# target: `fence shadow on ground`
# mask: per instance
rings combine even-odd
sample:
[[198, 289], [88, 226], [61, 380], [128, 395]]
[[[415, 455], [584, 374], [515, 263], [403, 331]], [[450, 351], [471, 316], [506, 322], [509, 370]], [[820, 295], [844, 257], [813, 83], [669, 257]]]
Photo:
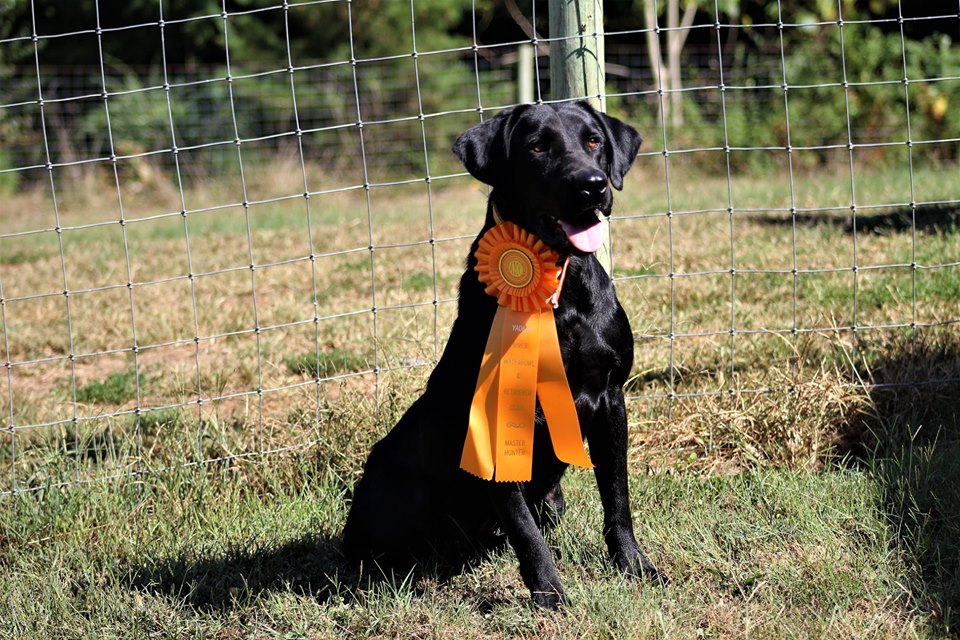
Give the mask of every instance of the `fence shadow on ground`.
[[[960, 226], [960, 204], [953, 203], [918, 205], [915, 210], [908, 206], [894, 207], [887, 209], [876, 209], [858, 212], [855, 226], [853, 216], [848, 213], [844, 215], [833, 212], [800, 212], [795, 215], [796, 224], [803, 226], [830, 225], [839, 227], [846, 233], [853, 233], [854, 229], [859, 233], [905, 232], [915, 228], [919, 231], [945, 233]], [[760, 224], [775, 226], [791, 226], [795, 218], [788, 215], [760, 214], [749, 219]]]
[[861, 432], [847, 444], [855, 443], [853, 454], [878, 481], [883, 491], [882, 502], [896, 546], [903, 555], [909, 570], [904, 580], [912, 599], [905, 606], [925, 611], [950, 634], [958, 632], [960, 610], [960, 334], [954, 331], [934, 340], [904, 341], [885, 352], [870, 367], [870, 411], [854, 422]]

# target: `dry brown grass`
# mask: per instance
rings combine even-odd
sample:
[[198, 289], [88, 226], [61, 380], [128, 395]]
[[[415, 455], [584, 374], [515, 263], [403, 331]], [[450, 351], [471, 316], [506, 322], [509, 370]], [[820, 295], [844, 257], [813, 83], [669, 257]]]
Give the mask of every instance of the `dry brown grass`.
[[840, 435], [848, 431], [851, 420], [869, 405], [869, 398], [864, 391], [851, 384], [842, 371], [824, 365], [811, 371], [803, 367], [790, 370], [774, 370], [757, 379], [743, 378], [739, 379], [765, 391], [753, 393], [720, 390], [715, 393], [677, 397], [672, 404], [665, 400], [661, 409], [637, 425], [634, 451], [639, 460], [650, 467], [671, 471], [698, 470], [714, 473], [732, 473], [747, 468], [770, 465], [809, 469], [819, 468], [824, 461], [832, 457]]

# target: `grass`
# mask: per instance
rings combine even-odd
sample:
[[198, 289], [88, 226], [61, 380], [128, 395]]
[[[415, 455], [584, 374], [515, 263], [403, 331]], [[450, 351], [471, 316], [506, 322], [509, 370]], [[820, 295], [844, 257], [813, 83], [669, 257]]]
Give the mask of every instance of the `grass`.
[[77, 389], [76, 396], [77, 402], [87, 404], [98, 404], [117, 405], [122, 404], [136, 397], [136, 373], [129, 371], [124, 371], [110, 374], [102, 380], [93, 381]]
[[757, 469], [734, 475], [660, 474], [635, 476], [631, 488], [639, 535], [652, 558], [673, 577], [667, 588], [625, 581], [604, 562], [600, 506], [590, 474], [574, 471], [564, 482], [571, 509], [550, 541], [572, 602], [565, 615], [551, 614], [531, 609], [511, 552], [499, 551], [469, 571], [448, 577], [361, 575], [343, 563], [336, 543], [351, 479], [305, 453], [263, 463], [241, 461], [199, 469], [185, 469], [114, 483], [36, 492], [5, 505], [3, 590], [8, 596], [8, 618], [0, 634], [10, 637], [259, 637], [357, 638], [378, 637], [731, 637], [753, 634], [762, 637], [935, 637], [951, 628], [955, 610], [944, 611], [939, 597], [957, 586], [947, 563], [956, 559], [957, 522], [922, 510], [935, 503], [943, 509], [959, 507], [955, 485], [929, 472], [958, 471], [956, 448], [935, 458], [917, 451], [922, 460], [877, 461], [878, 469], [854, 468], [815, 473], [786, 469]]
[[424, 271], [420, 271], [412, 274], [405, 279], [402, 286], [418, 290], [425, 290], [432, 289], [433, 285], [434, 279], [432, 274]]
[[284, 358], [284, 363], [291, 372], [316, 378], [325, 378], [347, 373], [365, 370], [369, 367], [363, 358], [356, 355], [336, 348], [333, 348], [322, 352], [304, 353], [297, 356], [289, 356]]
[[[483, 205], [484, 192], [466, 178], [370, 189], [371, 228], [363, 189], [298, 199], [179, 215], [179, 192], [160, 182], [124, 196], [128, 224], [75, 227], [118, 219], [104, 183], [72, 185], [61, 199], [63, 249], [53, 231], [0, 238], [0, 277], [4, 299], [0, 359], [15, 363], [0, 379], [0, 490], [32, 490], [0, 498], [0, 637], [569, 637], [944, 637], [956, 634], [960, 597], [960, 429], [958, 423], [960, 248], [956, 206], [922, 206], [906, 213], [910, 183], [898, 168], [857, 168], [857, 225], [850, 219], [850, 177], [843, 170], [797, 175], [792, 196], [786, 176], [715, 176], [671, 155], [669, 205], [661, 158], [642, 158], [616, 203], [613, 231], [618, 292], [635, 330], [635, 370], [627, 386], [632, 499], [641, 544], [674, 581], [668, 588], [623, 581], [604, 561], [599, 500], [590, 474], [574, 471], [565, 480], [569, 514], [550, 539], [572, 606], [561, 616], [531, 609], [511, 552], [501, 550], [464, 573], [394, 576], [358, 573], [340, 557], [338, 535], [366, 453], [419, 393], [452, 323], [458, 278]], [[42, 228], [47, 196], [41, 189], [14, 194], [0, 221], [0, 234]], [[955, 166], [915, 166], [913, 187], [920, 202], [955, 200]], [[279, 163], [271, 171], [250, 174], [248, 188], [259, 197], [302, 191], [300, 168]], [[235, 202], [227, 182], [212, 181], [185, 191], [191, 210]], [[336, 188], [338, 178], [308, 166], [311, 189]]]

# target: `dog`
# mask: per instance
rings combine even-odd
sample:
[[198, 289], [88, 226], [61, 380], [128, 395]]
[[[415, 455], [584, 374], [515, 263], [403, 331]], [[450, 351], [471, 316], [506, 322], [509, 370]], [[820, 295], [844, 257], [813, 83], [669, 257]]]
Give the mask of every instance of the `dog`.
[[485, 343], [497, 308], [497, 299], [487, 294], [474, 269], [479, 238], [502, 218], [537, 236], [563, 258], [570, 257], [555, 319], [562, 358], [583, 436], [587, 440], [604, 513], [603, 532], [611, 560], [624, 574], [666, 580], [642, 554], [634, 536], [628, 492], [627, 425], [623, 387], [632, 368], [633, 338], [627, 317], [618, 300], [611, 280], [593, 253], [602, 237], [599, 215], [609, 217], [613, 200], [610, 185], [619, 190], [640, 148], [641, 138], [635, 128], [580, 102], [515, 106], [462, 133], [452, 149], [472, 176], [491, 186], [484, 227], [474, 242], [459, 287], [458, 312], [447, 345], [423, 392], [386, 436], [373, 446], [355, 491], [343, 534], [343, 550], [352, 561], [406, 567], [429, 558], [460, 559], [479, 556], [506, 539], [516, 552], [523, 579], [537, 605], [555, 610], [567, 600], [542, 531], [557, 525], [566, 508], [559, 483], [567, 465], [555, 457], [542, 410], [537, 402], [531, 480], [527, 482], [496, 482], [475, 477], [459, 467]]

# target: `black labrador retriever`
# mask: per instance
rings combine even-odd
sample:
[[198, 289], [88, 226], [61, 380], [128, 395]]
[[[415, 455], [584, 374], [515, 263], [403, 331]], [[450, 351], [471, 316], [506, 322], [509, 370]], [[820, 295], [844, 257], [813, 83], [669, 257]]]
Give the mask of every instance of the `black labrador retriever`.
[[[595, 110], [586, 101], [553, 105], [524, 105], [509, 109], [460, 135], [453, 150], [474, 177], [492, 186], [482, 236], [499, 217], [535, 234], [563, 257], [571, 257], [555, 317], [563, 362], [584, 437], [588, 442], [604, 512], [604, 535], [613, 563], [627, 575], [661, 577], [640, 551], [634, 536], [628, 495], [627, 428], [623, 387], [632, 366], [633, 339], [627, 316], [618, 302], [612, 282], [594, 255], [601, 237], [598, 215], [610, 216], [612, 200], [608, 182], [619, 190], [642, 142], [634, 128]], [[473, 245], [460, 286], [458, 314], [446, 347], [423, 392], [390, 433], [373, 447], [354, 492], [343, 540], [345, 553], [353, 560], [404, 567], [427, 558], [463, 558], [478, 555], [501, 541], [503, 531], [518, 556], [522, 577], [537, 604], [554, 609], [566, 598], [540, 527], [556, 526], [565, 509], [560, 480], [567, 465], [555, 457], [539, 402], [535, 422], [532, 479], [527, 483], [486, 481], [459, 469], [468, 424], [470, 407], [487, 338], [497, 307], [496, 298], [486, 294], [474, 268], [479, 236]]]

